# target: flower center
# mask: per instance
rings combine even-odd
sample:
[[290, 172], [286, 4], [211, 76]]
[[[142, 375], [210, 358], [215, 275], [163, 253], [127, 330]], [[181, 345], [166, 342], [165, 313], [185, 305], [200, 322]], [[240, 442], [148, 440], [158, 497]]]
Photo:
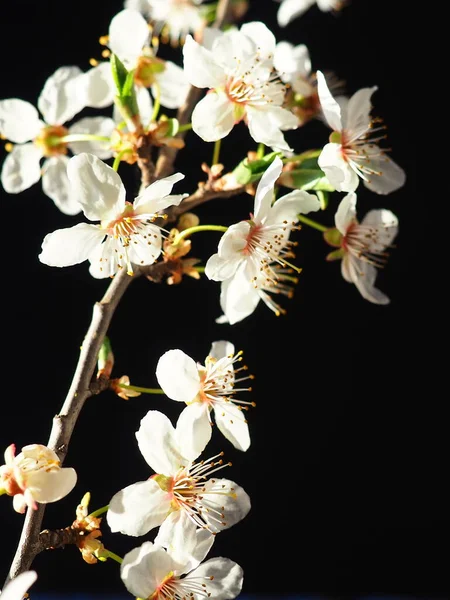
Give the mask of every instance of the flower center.
[[44, 156], [48, 157], [68, 154], [68, 149], [66, 142], [61, 142], [61, 138], [65, 137], [69, 133], [68, 129], [63, 126], [46, 126], [41, 130], [39, 134], [34, 140], [34, 144], [42, 150]]
[[134, 79], [136, 84], [145, 87], [151, 87], [155, 82], [155, 75], [162, 73], [165, 69], [164, 61], [153, 56], [147, 56], [143, 55], [138, 58], [135, 70]]
[[214, 576], [206, 577], [191, 577], [182, 579], [174, 575], [173, 572], [169, 572], [153, 593], [147, 600], [187, 600], [193, 598], [208, 598], [212, 595], [208, 590], [205, 580], [212, 580]]
[[378, 268], [383, 268], [387, 261], [389, 255], [384, 249], [384, 245], [379, 241], [380, 233], [379, 228], [360, 224], [355, 221], [349, 227], [345, 235], [342, 239], [342, 247], [345, 251], [359, 259], [372, 265]]

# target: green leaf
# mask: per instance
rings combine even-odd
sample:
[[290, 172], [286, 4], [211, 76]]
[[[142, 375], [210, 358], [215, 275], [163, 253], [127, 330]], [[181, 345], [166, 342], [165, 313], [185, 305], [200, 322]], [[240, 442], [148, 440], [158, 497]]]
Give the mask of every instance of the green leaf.
[[244, 185], [259, 180], [271, 163], [272, 163], [276, 156], [281, 154], [278, 152], [273, 152], [264, 156], [263, 158], [252, 161], [249, 161], [247, 157], [237, 165], [233, 172], [234, 176], [239, 184]]
[[111, 54], [110, 59], [112, 74], [117, 90], [118, 94], [116, 95], [120, 96], [122, 95], [122, 91], [126, 81], [128, 75], [128, 71], [120, 60], [115, 54]]
[[328, 181], [321, 169], [313, 169], [301, 168], [288, 171], [283, 171], [279, 179], [279, 182], [286, 187], [293, 189], [309, 190], [334, 191], [334, 189]]

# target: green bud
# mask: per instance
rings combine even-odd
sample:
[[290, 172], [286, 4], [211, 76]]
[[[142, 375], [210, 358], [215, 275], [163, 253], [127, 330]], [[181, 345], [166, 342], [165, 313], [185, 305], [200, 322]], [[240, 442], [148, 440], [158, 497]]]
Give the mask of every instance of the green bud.
[[334, 247], [341, 248], [342, 244], [342, 235], [337, 228], [331, 228], [326, 230], [323, 234], [323, 236], [325, 240], [329, 245]]

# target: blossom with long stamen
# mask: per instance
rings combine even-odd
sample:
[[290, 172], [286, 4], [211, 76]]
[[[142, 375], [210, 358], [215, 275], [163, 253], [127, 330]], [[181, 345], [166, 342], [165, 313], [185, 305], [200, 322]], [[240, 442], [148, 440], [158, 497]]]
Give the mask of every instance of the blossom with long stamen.
[[330, 183], [338, 191], [350, 192], [355, 191], [361, 177], [366, 187], [379, 194], [389, 194], [404, 185], [406, 177], [404, 171], [389, 158], [384, 150], [375, 143], [385, 138], [384, 127], [376, 125], [378, 120], [371, 117], [371, 97], [378, 87], [360, 89], [347, 102], [339, 104], [330, 92], [323, 74], [319, 70], [317, 74], [319, 98], [325, 118], [333, 132], [330, 136], [330, 143], [326, 144], [318, 159], [318, 164], [325, 173]]
[[76, 471], [72, 468], [62, 468], [58, 457], [54, 451], [42, 444], [33, 444], [25, 446], [19, 454], [15, 457], [15, 445], [11, 444], [5, 451], [5, 465], [0, 467], [0, 490], [13, 497], [13, 507], [16, 512], [24, 513], [27, 507], [37, 510], [37, 503], [43, 504], [55, 502], [66, 496], [75, 486], [77, 479]]
[[327, 260], [333, 260], [342, 259], [341, 266], [341, 271], [345, 280], [355, 285], [363, 297], [372, 303], [385, 305], [390, 302], [389, 298], [374, 286], [378, 268], [382, 268], [386, 263], [388, 255], [386, 251], [392, 243], [398, 232], [398, 219], [391, 211], [384, 209], [375, 209], [368, 212], [360, 224], [356, 217], [356, 207], [357, 197], [355, 193], [349, 193], [340, 203], [335, 216], [336, 229], [331, 229], [324, 233], [324, 237], [329, 244], [338, 248], [328, 255]]
[[1, 600], [23, 600], [23, 598], [27, 596], [27, 591], [36, 580], [38, 574], [34, 571], [25, 571], [17, 576], [8, 583], [4, 589], [0, 591]]
[[327, 12], [333, 11], [335, 12], [341, 9], [345, 5], [345, 1], [341, 0], [282, 0], [277, 13], [277, 20], [280, 27], [285, 27], [294, 19], [299, 17], [316, 3], [320, 11]]
[[[300, 270], [291, 264], [290, 259], [294, 257], [293, 248], [295, 244], [289, 241], [290, 232], [297, 227], [299, 212], [304, 214], [321, 209], [318, 197], [301, 190], [295, 190], [272, 203], [274, 186], [282, 170], [282, 161], [276, 156], [271, 165], [267, 168], [258, 185], [255, 196], [255, 209], [249, 220], [230, 226], [219, 242], [218, 252], [209, 258], [205, 267], [207, 277], [216, 281], [228, 281], [235, 277], [246, 277], [257, 290], [278, 285], [280, 274], [278, 266]], [[223, 299], [224, 304], [234, 303], [237, 286], [231, 285], [221, 293], [233, 296]]]
[[[245, 491], [233, 481], [216, 477], [216, 473], [231, 464], [223, 461], [221, 453], [208, 459], [194, 462], [198, 454], [189, 456], [179, 427], [174, 428], [168, 418], [158, 411], [149, 411], [142, 420], [140, 428], [136, 435], [139, 447], [146, 461], [156, 474], [147, 480], [130, 485], [118, 492], [111, 500], [107, 516], [107, 521], [113, 533], [118, 531], [131, 536], [140, 536], [163, 524], [174, 529], [174, 535], [184, 535], [187, 520], [193, 522], [196, 527], [206, 529], [212, 533], [217, 533], [233, 525], [245, 517], [250, 508], [250, 500]], [[183, 512], [187, 519], [181, 518]]]
[[60, 211], [69, 215], [77, 214], [82, 210], [70, 186], [66, 171], [69, 160], [68, 153], [78, 154], [84, 151], [88, 151], [104, 159], [111, 157], [112, 153], [107, 142], [97, 141], [65, 141], [80, 135], [110, 137], [115, 125], [112, 119], [101, 117], [86, 117], [67, 127], [64, 125], [86, 106], [75, 90], [82, 71], [77, 67], [72, 66], [60, 68], [48, 78], [39, 96], [37, 105], [44, 120], [40, 118], [38, 110], [30, 103], [17, 98], [0, 100], [0, 133], [14, 144], [4, 162], [1, 173], [1, 181], [4, 188], [9, 194], [17, 194], [29, 188], [41, 179], [43, 192], [52, 199]]
[[126, 268], [129, 275], [133, 275], [133, 265], [149, 265], [155, 263], [161, 252], [163, 230], [155, 224], [155, 220], [162, 216], [160, 212], [173, 205], [178, 205], [187, 194], [170, 195], [174, 184], [185, 177], [179, 172], [150, 184], [132, 203], [125, 201], [126, 192], [119, 175], [110, 167], [91, 154], [82, 154], [71, 159], [68, 166], [68, 177], [86, 216], [90, 220], [100, 220], [100, 225], [81, 223], [71, 228], [61, 229], [47, 235], [43, 242], [39, 260], [47, 265], [61, 267], [77, 264], [87, 260], [91, 262], [90, 271], [95, 278], [113, 277], [119, 269]]
[[252, 22], [243, 25], [239, 30], [206, 32], [205, 39], [209, 47], [201, 46], [188, 35], [183, 51], [185, 72], [191, 84], [200, 88], [209, 88], [209, 92], [196, 106], [192, 115], [192, 128], [205, 141], [216, 141], [227, 136], [236, 124], [243, 120], [248, 126], [250, 135], [256, 141], [283, 152], [291, 151], [281, 131], [298, 128], [299, 123], [298, 118], [282, 106], [285, 98], [286, 90], [273, 66], [273, 56], [275, 49], [275, 38], [270, 30], [261, 22]]
[[211, 413], [213, 412], [217, 426], [226, 438], [237, 448], [244, 451], [250, 446], [250, 435], [244, 412], [256, 403], [238, 398], [234, 394], [252, 390], [248, 387], [242, 387], [243, 382], [254, 378], [246, 374], [247, 366], [234, 367], [242, 360], [242, 352], [235, 353], [234, 345], [226, 341], [215, 341], [212, 345], [204, 365], [197, 363], [181, 350], [169, 350], [159, 359], [156, 370], [156, 376], [159, 384], [168, 397], [179, 402], [185, 402], [187, 405], [180, 415], [177, 425], [183, 440], [184, 447], [188, 446], [190, 454], [200, 453], [210, 440], [212, 433]]
[[230, 600], [237, 597], [241, 590], [243, 581], [243, 572], [241, 567], [229, 559], [221, 557], [213, 558], [203, 562], [215, 538], [204, 531], [200, 531], [187, 521], [183, 538], [173, 536], [173, 532], [168, 532], [172, 542], [163, 547], [164, 541], [159, 533], [154, 542], [146, 542], [125, 555], [120, 570], [121, 577], [129, 592], [140, 599], [155, 600], [199, 600], [210, 598], [217, 600]]

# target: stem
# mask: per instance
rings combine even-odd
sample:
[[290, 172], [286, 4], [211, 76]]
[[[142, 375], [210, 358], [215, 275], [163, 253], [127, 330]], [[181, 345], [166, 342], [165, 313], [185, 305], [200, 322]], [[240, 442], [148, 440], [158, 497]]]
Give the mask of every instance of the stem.
[[199, 273], [204, 273], [205, 271], [205, 266], [194, 266], [194, 269]]
[[214, 147], [212, 162], [212, 165], [218, 164], [219, 160], [221, 144], [221, 139], [220, 139], [215, 142]]
[[261, 159], [264, 157], [265, 151], [265, 144], [261, 143], [258, 144], [256, 155], [257, 154], [257, 159]]
[[108, 550], [106, 550], [103, 555], [104, 556], [106, 555], [107, 558], [110, 558], [114, 560], [120, 564], [122, 564], [123, 560], [121, 557], [114, 553]]
[[188, 228], [182, 231], [175, 237], [173, 241], [173, 245], [177, 245], [181, 240], [196, 232], [209, 231], [213, 231], [226, 232], [229, 228], [225, 226], [215, 225], [199, 225], [192, 227]]
[[180, 125], [178, 129], [178, 133], [187, 131], [192, 130], [192, 123], [185, 123], [187, 124]]
[[160, 109], [160, 86], [155, 82], [153, 86], [152, 86], [155, 91], [153, 112], [150, 121], [150, 123], [156, 122], [157, 117]]
[[91, 513], [90, 514], [89, 516], [94, 518], [97, 517], [98, 517], [106, 512], [109, 508], [109, 504], [102, 507]]
[[111, 142], [110, 137], [101, 136], [92, 134], [69, 134], [60, 138], [59, 137], [59, 142], [69, 143], [70, 142], [94, 141], [107, 142]]
[[119, 152], [115, 158], [112, 166], [113, 170], [117, 172], [121, 161], [123, 156], [131, 151], [127, 148], [120, 151]]
[[298, 214], [297, 217], [299, 221], [319, 231], [324, 232], [328, 230], [329, 228], [301, 214]]
[[131, 385], [122, 384], [118, 384], [118, 387], [128, 390], [132, 390], [138, 392], [150, 394], [164, 394], [163, 390], [159, 388], [148, 388]]

